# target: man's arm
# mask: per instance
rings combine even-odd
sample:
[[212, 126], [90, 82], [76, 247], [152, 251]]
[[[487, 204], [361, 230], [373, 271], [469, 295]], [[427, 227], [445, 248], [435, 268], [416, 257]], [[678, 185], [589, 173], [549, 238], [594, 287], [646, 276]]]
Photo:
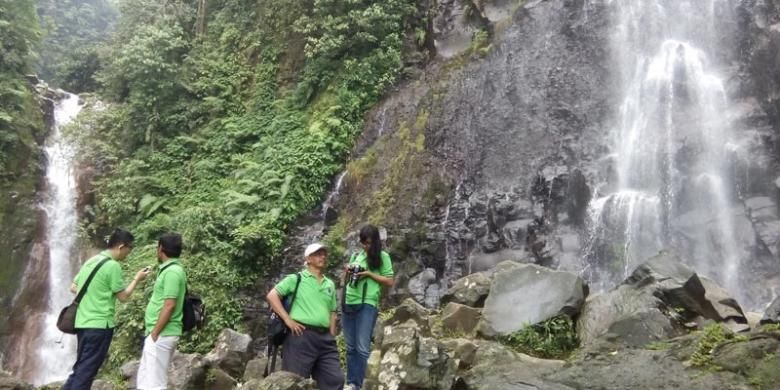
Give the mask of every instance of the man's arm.
[[121, 302], [127, 301], [134, 290], [138, 282], [144, 280], [150, 272], [150, 269], [147, 267], [137, 272], [133, 280], [122, 290], [115, 293], [116, 298]]
[[295, 321], [291, 319], [288, 312], [285, 309], [281, 301], [279, 294], [275, 288], [272, 288], [270, 292], [267, 294], [266, 299], [272, 309], [295, 335], [299, 335], [304, 331], [305, 327]]
[[169, 321], [176, 306], [177, 300], [178, 299], [172, 298], [165, 299], [165, 300], [157, 321], [151, 333], [152, 340], [156, 342], [160, 334]]
[[369, 271], [364, 271], [357, 274], [361, 277], [366, 276], [373, 279], [382, 285], [389, 287], [393, 287], [394, 281], [394, 277], [388, 277]]

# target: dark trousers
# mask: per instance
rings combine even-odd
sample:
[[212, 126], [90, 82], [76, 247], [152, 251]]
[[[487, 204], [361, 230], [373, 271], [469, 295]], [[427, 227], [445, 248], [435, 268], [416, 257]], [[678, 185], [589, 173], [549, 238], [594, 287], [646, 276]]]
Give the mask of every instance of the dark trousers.
[[77, 358], [73, 367], [73, 371], [63, 386], [63, 390], [89, 390], [98, 371], [107, 356], [113, 333], [113, 329], [79, 329], [77, 332]]
[[344, 385], [344, 376], [340, 365], [339, 354], [335, 338], [325, 329], [314, 330], [309, 326], [299, 337], [292, 334], [287, 336], [283, 345], [282, 358], [282, 369], [299, 375], [305, 378], [312, 377], [318, 384], [319, 390], [341, 390]]

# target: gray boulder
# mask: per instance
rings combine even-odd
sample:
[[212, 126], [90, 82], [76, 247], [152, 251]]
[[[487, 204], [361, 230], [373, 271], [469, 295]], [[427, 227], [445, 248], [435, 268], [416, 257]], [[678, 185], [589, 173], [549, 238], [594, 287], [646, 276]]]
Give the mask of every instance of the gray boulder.
[[451, 302], [473, 307], [482, 307], [490, 291], [491, 279], [486, 272], [478, 272], [459, 279], [454, 284], [441, 299], [441, 303], [444, 304]]
[[715, 321], [726, 325], [733, 331], [743, 331], [748, 329], [747, 320], [737, 302], [724, 290], [714, 282], [698, 275], [683, 264], [680, 258], [673, 254], [663, 252], [641, 265], [617, 288], [607, 293], [598, 295], [588, 299], [578, 320], [576, 329], [582, 343], [588, 344], [603, 336], [630, 345], [639, 346], [655, 341], [670, 338], [684, 334], [688, 328], [699, 326], [702, 319]]
[[115, 385], [111, 382], [99, 379], [94, 381], [90, 389], [93, 390], [113, 390], [115, 389]]
[[29, 384], [24, 382], [20, 379], [16, 378], [12, 376], [8, 373], [0, 371], [0, 390], [26, 390], [34, 388]]
[[213, 350], [205, 356], [205, 360], [208, 365], [212, 367], [221, 369], [231, 376], [239, 379], [243, 374], [246, 364], [249, 359], [249, 352], [251, 341], [251, 337], [245, 334], [239, 333], [231, 329], [224, 329], [218, 337]]
[[[264, 378], [263, 374], [268, 361], [268, 358], [264, 356], [253, 359], [247, 362], [245, 370], [243, 376], [244, 381], [248, 381], [253, 379], [257, 379], [259, 380]], [[277, 356], [277, 369], [280, 362]]]
[[139, 360], [134, 360], [123, 364], [120, 368], [120, 374], [122, 378], [128, 382], [128, 389], [136, 389], [137, 373], [139, 368], [140, 362]]
[[282, 371], [277, 371], [262, 380], [257, 379], [253, 379], [243, 384], [240, 388], [243, 390], [315, 390], [316, 388], [314, 381], [310, 379], [305, 379], [293, 373]]
[[168, 386], [170, 390], [199, 390], [204, 388], [206, 376], [206, 362], [200, 354], [183, 354], [176, 351], [173, 356], [168, 373]]
[[468, 339], [458, 338], [456, 339], [451, 339], [443, 340], [443, 344], [448, 351], [458, 362], [458, 369], [469, 369], [476, 361], [476, 355], [478, 348], [477, 344], [473, 341]]
[[443, 330], [446, 332], [462, 333], [468, 335], [473, 334], [479, 322], [481, 314], [479, 310], [471, 307], [451, 302], [443, 310], [441, 319]]
[[780, 324], [780, 297], [774, 298], [774, 300], [766, 310], [760, 322], [761, 325], [770, 324]]
[[572, 273], [553, 270], [532, 264], [507, 265], [503, 263], [498, 265], [493, 277], [489, 294], [484, 306], [478, 332], [487, 337], [492, 337], [511, 334], [528, 325], [533, 325], [560, 315], [574, 317], [579, 313], [588, 293], [588, 287], [581, 277]]
[[237, 383], [236, 379], [235, 379], [223, 370], [216, 368], [210, 368], [207, 373], [205, 383], [205, 389], [210, 390], [231, 390], [235, 388]]
[[432, 312], [410, 298], [406, 298], [394, 311], [392, 315], [385, 323], [385, 325], [395, 325], [404, 323], [410, 321], [414, 322], [420, 328], [418, 329], [426, 334], [430, 334], [430, 328], [429, 317]]

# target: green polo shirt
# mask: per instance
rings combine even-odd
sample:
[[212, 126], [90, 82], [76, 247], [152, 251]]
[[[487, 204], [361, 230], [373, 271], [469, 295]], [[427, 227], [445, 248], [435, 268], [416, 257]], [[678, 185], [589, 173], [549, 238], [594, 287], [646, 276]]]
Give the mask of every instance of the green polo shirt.
[[73, 281], [79, 291], [82, 287], [98, 263], [107, 258], [110, 259], [101, 266], [90, 283], [78, 307], [75, 323], [75, 328], [88, 329], [100, 329], [113, 328], [115, 324], [115, 309], [116, 299], [115, 294], [124, 290], [125, 286], [120, 264], [110, 256], [110, 252], [104, 251], [88, 260], [80, 269]]
[[[349, 283], [347, 284], [346, 293], [346, 304], [359, 304], [363, 303], [363, 293], [364, 285], [366, 290], [365, 303], [378, 307], [381, 293], [381, 284], [370, 277], [363, 277], [358, 281], [356, 287]], [[394, 275], [391, 259], [388, 253], [382, 251], [381, 254], [382, 263], [379, 270], [369, 270], [385, 277], [393, 277]], [[367, 255], [365, 251], [362, 251], [352, 258], [350, 264], [358, 264], [368, 270], [367, 261]]]
[[[327, 328], [330, 326], [331, 313], [337, 310], [336, 288], [334, 283], [329, 278], [325, 277], [320, 281], [311, 273], [307, 270], [300, 271], [301, 279], [294, 302], [289, 314], [292, 319], [297, 322], [306, 325]], [[295, 289], [297, 278], [295, 273], [287, 276], [274, 287], [280, 296], [285, 297], [292, 293]]]
[[176, 299], [176, 305], [170, 319], [161, 332], [159, 336], [181, 336], [183, 333], [183, 306], [186, 289], [186, 275], [183, 267], [178, 259], [174, 258], [168, 260], [160, 265], [159, 269], [164, 269], [157, 277], [153, 289], [152, 295], [146, 308], [145, 315], [145, 325], [146, 335], [150, 334], [154, 328], [157, 322], [165, 300], [168, 299]]

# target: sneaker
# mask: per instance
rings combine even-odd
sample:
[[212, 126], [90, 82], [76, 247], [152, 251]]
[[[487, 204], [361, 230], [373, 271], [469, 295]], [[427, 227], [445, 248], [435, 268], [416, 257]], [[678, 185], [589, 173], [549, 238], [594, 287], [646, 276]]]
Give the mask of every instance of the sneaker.
[[358, 388], [353, 384], [348, 384], [342, 389], [345, 390], [358, 390]]

